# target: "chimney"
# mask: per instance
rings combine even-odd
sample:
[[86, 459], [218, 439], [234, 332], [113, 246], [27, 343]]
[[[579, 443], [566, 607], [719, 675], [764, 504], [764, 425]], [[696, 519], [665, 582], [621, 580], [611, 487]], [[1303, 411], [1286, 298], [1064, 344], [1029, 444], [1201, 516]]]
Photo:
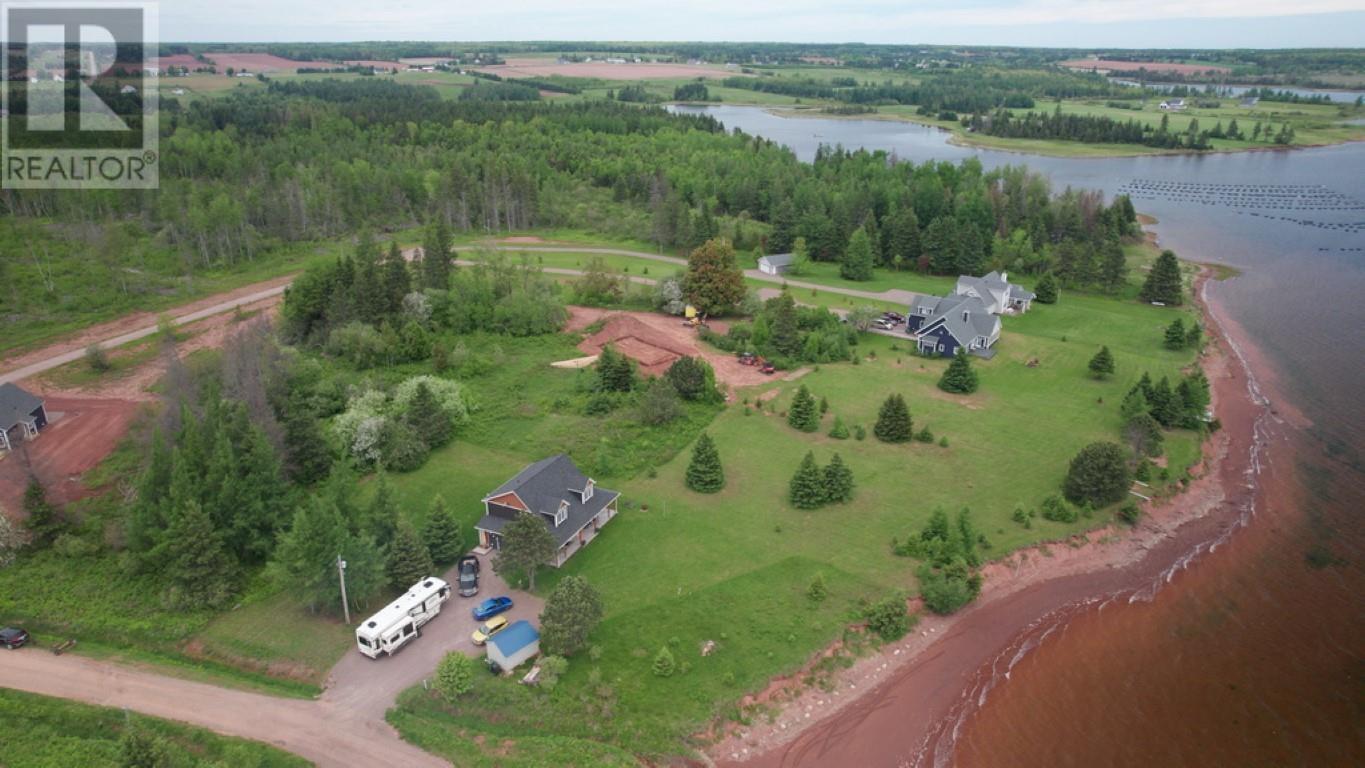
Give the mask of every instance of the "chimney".
[[963, 320], [964, 322], [968, 321], [969, 316], [969, 312], [968, 310], [964, 310], [962, 314]]
[[1002, 282], [1008, 282], [1007, 272], [1002, 270], [1000, 273], [1000, 278]]

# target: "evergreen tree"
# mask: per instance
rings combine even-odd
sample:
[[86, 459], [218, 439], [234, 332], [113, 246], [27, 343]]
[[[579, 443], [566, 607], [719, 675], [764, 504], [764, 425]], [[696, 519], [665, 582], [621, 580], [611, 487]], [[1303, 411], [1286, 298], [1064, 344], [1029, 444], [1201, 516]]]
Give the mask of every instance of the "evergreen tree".
[[1154, 388], [1150, 401], [1152, 416], [1164, 427], [1170, 428], [1176, 425], [1180, 418], [1181, 404], [1171, 387], [1167, 377], [1163, 377]]
[[706, 361], [698, 357], [684, 356], [675, 361], [666, 372], [665, 376], [677, 392], [684, 400], [710, 402], [717, 400], [720, 394], [716, 388], [714, 371]]
[[43, 547], [51, 543], [64, 526], [64, 522], [57, 508], [48, 501], [44, 487], [35, 475], [30, 475], [23, 498], [22, 505], [26, 515], [24, 524], [30, 536], [30, 540], [34, 546]]
[[209, 516], [197, 502], [191, 501], [171, 505], [168, 511], [168, 527], [166, 533], [166, 552], [165, 573], [171, 585], [170, 604], [185, 611], [220, 607], [233, 595], [237, 568], [233, 559], [225, 550], [222, 539]]
[[1108, 238], [1101, 247], [1101, 259], [1098, 278], [1102, 288], [1111, 293], [1115, 293], [1123, 289], [1127, 282], [1127, 262], [1122, 246], [1116, 238]]
[[405, 590], [433, 573], [435, 569], [428, 549], [420, 540], [415, 530], [405, 522], [401, 522], [388, 551], [386, 570], [390, 586], [396, 589]]
[[772, 299], [767, 303], [767, 313], [771, 318], [771, 342], [774, 349], [786, 356], [795, 356], [800, 350], [801, 342], [795, 301], [784, 286], [779, 296]]
[[1064, 486], [1065, 496], [1075, 504], [1091, 503], [1097, 507], [1122, 500], [1133, 480], [1125, 452], [1121, 446], [1110, 442], [1096, 442], [1087, 446], [1072, 460]]
[[584, 647], [590, 634], [601, 621], [604, 611], [600, 594], [587, 580], [579, 576], [567, 576], [558, 583], [547, 599], [540, 617], [541, 642], [543, 651], [549, 654], [568, 657], [576, 653]]
[[1035, 288], [1035, 298], [1039, 303], [1048, 304], [1053, 304], [1057, 303], [1058, 297], [1058, 288], [1056, 279], [1050, 271], [1041, 277]]
[[842, 503], [851, 500], [853, 493], [854, 481], [851, 469], [843, 462], [839, 454], [835, 453], [830, 462], [824, 469], [824, 476], [827, 501], [831, 503]]
[[978, 389], [979, 383], [978, 375], [971, 365], [967, 355], [960, 348], [938, 382], [938, 387], [945, 392], [961, 394], [969, 394], [974, 392]]
[[1204, 372], [1200, 369], [1196, 368], [1189, 376], [1182, 380], [1182, 385], [1177, 390], [1185, 410], [1201, 418], [1211, 402], [1210, 384]]
[[803, 384], [798, 388], [788, 412], [788, 425], [803, 432], [813, 432], [818, 430], [820, 421], [815, 400], [807, 387]]
[[379, 472], [375, 495], [364, 515], [364, 525], [348, 526], [353, 532], [370, 536], [381, 547], [388, 547], [395, 537], [399, 524], [399, 511], [385, 472]]
[[655, 676], [660, 677], [670, 677], [674, 674], [676, 667], [675, 659], [669, 648], [663, 645], [652, 661], [652, 671]]
[[887, 266], [900, 270], [916, 267], [921, 253], [921, 246], [918, 220], [912, 207], [906, 206], [892, 215], [889, 223], [884, 232], [883, 262]]
[[893, 443], [902, 443], [909, 442], [913, 437], [912, 420], [903, 396], [894, 393], [886, 399], [882, 405], [873, 432], [875, 437], [882, 442]]
[[810, 600], [817, 603], [824, 601], [828, 595], [828, 590], [825, 579], [822, 572], [817, 572], [809, 584], [807, 590], [807, 595]]
[[1198, 350], [1202, 344], [1203, 336], [1202, 328], [1197, 322], [1192, 321], [1188, 329], [1185, 342], [1187, 346]]
[[419, 384], [404, 416], [407, 423], [426, 445], [433, 449], [446, 445], [454, 436], [454, 422], [426, 383]]
[[393, 241], [382, 266], [382, 283], [384, 315], [392, 315], [401, 311], [403, 298], [411, 291], [411, 277], [405, 260], [398, 243]]
[[1140, 414], [1146, 414], [1150, 412], [1150, 406], [1141, 388], [1136, 386], [1125, 396], [1120, 408], [1120, 413], [1124, 420], [1127, 421]]
[[714, 316], [728, 314], [744, 297], [746, 289], [742, 270], [737, 262], [733, 248], [729, 240], [708, 238], [690, 254], [684, 283], [684, 290], [687, 300], [702, 313]]
[[789, 500], [792, 505], [800, 509], [815, 509], [827, 502], [824, 476], [816, 462], [812, 452], [807, 452], [789, 485]]
[[1101, 348], [1090, 361], [1088, 367], [1091, 374], [1094, 378], [1101, 379], [1113, 374], [1115, 370], [1115, 364], [1112, 354], [1107, 346], [1101, 346]]
[[494, 571], [506, 579], [511, 571], [520, 572], [527, 577], [529, 590], [534, 591], [536, 571], [555, 555], [555, 542], [541, 515], [523, 512], [503, 526], [501, 544], [493, 562]]
[[849, 438], [850, 434], [848, 429], [841, 417], [836, 416], [831, 429], [827, 435], [834, 439], [844, 440]]
[[1148, 275], [1139, 295], [1144, 302], [1157, 302], [1176, 307], [1182, 303], [1182, 280], [1178, 260], [1172, 251], [1164, 249], [1157, 259]]
[[464, 544], [462, 528], [446, 504], [442, 496], [437, 495], [434, 499], [423, 529], [423, 537], [433, 564], [439, 567], [447, 566], [455, 562], [464, 551]]
[[1149, 373], [1144, 371], [1143, 375], [1130, 391], [1129, 394], [1136, 390], [1141, 392], [1146, 402], [1150, 405], [1153, 399], [1154, 389]]
[[445, 290], [449, 289], [453, 253], [450, 233], [443, 220], [436, 216], [428, 225], [423, 239], [421, 268], [422, 284], [425, 288]]
[[723, 489], [725, 482], [724, 474], [716, 446], [708, 434], [704, 432], [697, 440], [685, 476], [685, 484], [691, 490], [702, 493], [713, 493]]
[[772, 228], [767, 241], [767, 247], [770, 253], [787, 253], [792, 251], [797, 227], [797, 213], [794, 205], [790, 197], [784, 197], [777, 206], [772, 218]]
[[925, 229], [921, 241], [922, 253], [929, 258], [930, 270], [936, 274], [953, 274], [959, 272], [959, 245], [961, 238], [954, 218], [950, 216], [940, 216], [929, 223]]
[[1187, 342], [1186, 332], [1181, 318], [1177, 317], [1172, 322], [1167, 328], [1165, 332], [1164, 345], [1167, 349], [1174, 350], [1179, 350], [1184, 348]]
[[297, 406], [291, 408], [284, 422], [284, 444], [286, 459], [286, 473], [291, 481], [300, 486], [310, 486], [325, 478], [330, 471], [334, 458], [317, 418], [305, 408]]
[[635, 378], [634, 364], [629, 358], [615, 350], [611, 345], [606, 345], [600, 352], [596, 366], [597, 370], [597, 390], [604, 392], [628, 392], [634, 388]]
[[860, 227], [852, 234], [842, 260], [840, 273], [843, 278], [856, 281], [867, 281], [872, 279], [873, 275], [874, 256], [871, 240], [866, 229]]

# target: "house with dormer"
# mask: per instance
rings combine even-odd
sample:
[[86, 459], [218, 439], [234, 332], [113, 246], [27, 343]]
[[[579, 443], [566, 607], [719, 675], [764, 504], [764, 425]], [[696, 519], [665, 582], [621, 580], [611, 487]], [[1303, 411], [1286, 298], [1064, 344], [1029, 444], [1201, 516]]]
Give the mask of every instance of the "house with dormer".
[[1036, 295], [1017, 284], [1008, 283], [1007, 273], [993, 271], [982, 277], [960, 275], [954, 293], [978, 298], [992, 314], [1021, 313], [1028, 311]]
[[961, 349], [969, 354], [988, 358], [994, 355], [993, 345], [1000, 339], [1001, 320], [979, 297], [957, 293], [945, 297], [917, 296], [908, 309], [906, 331], [915, 338], [919, 352], [926, 355], [953, 356]]
[[595, 486], [594, 480], [583, 473], [565, 453], [527, 465], [518, 474], [485, 497], [485, 516], [475, 525], [481, 547], [490, 550], [500, 550], [503, 527], [519, 515], [528, 513], [537, 515], [549, 530], [556, 544], [556, 554], [547, 564], [559, 567], [595, 537], [604, 525], [617, 515], [620, 493]]

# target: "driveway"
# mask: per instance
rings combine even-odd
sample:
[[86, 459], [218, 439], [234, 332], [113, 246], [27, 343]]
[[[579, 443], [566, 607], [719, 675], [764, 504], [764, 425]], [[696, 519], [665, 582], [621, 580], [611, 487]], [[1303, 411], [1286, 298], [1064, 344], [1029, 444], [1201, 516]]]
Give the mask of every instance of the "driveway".
[[[504, 580], [493, 572], [490, 559], [481, 556], [480, 588], [478, 596], [464, 599], [456, 594], [444, 605], [440, 614], [421, 629], [421, 636], [393, 655], [374, 660], [353, 649], [332, 669], [320, 702], [365, 719], [381, 721], [401, 691], [433, 677], [436, 666], [448, 651], [458, 651], [479, 659], [484, 655], [483, 649], [474, 645], [470, 637], [479, 623], [472, 618], [472, 608], [487, 597], [506, 595], [512, 597], [515, 607], [506, 614], [510, 621], [525, 619], [537, 625], [543, 602], [540, 598], [508, 588]], [[458, 579], [453, 568], [441, 577], [454, 586]], [[359, 621], [366, 617], [352, 617]]]

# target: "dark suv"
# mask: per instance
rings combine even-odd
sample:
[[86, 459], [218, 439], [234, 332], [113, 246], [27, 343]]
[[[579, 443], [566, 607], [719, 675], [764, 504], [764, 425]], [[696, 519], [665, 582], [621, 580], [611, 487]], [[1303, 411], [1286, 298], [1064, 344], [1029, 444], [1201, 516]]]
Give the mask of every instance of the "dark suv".
[[459, 594], [463, 597], [472, 597], [478, 593], [478, 579], [480, 567], [479, 561], [476, 556], [468, 555], [460, 560], [458, 566], [458, 584]]
[[31, 638], [28, 632], [19, 628], [7, 628], [0, 629], [0, 644], [9, 650], [13, 650], [21, 647], [28, 643]]

